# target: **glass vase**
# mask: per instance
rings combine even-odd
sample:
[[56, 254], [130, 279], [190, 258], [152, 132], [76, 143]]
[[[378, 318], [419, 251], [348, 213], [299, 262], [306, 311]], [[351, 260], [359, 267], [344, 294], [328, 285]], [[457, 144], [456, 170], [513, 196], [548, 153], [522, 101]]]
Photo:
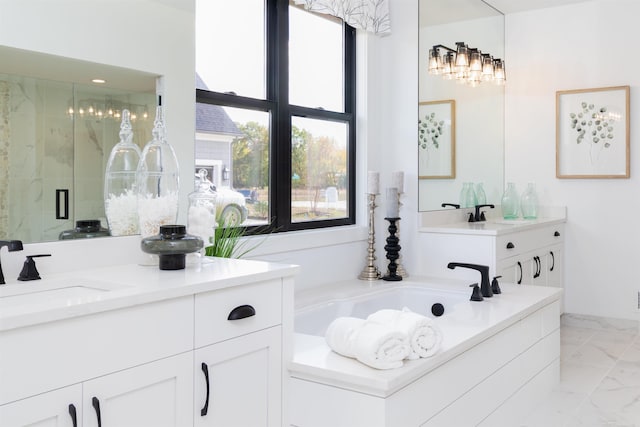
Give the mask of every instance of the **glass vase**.
[[502, 197], [501, 203], [502, 213], [504, 219], [518, 219], [519, 201], [519, 196], [514, 183], [509, 182], [505, 191]]
[[178, 162], [172, 146], [167, 142], [165, 134], [164, 116], [162, 106], [157, 106], [156, 115], [152, 132], [153, 138], [143, 149], [137, 169], [137, 197], [140, 232], [143, 238], [159, 234], [160, 225], [176, 224], [177, 220], [178, 208], [179, 174]]
[[526, 190], [522, 194], [520, 203], [521, 207], [522, 215], [524, 219], [537, 219], [538, 200], [534, 183], [528, 183]]
[[459, 203], [461, 208], [464, 208], [468, 206], [466, 206], [467, 200], [467, 196], [469, 191], [469, 187], [468, 183], [464, 182], [462, 187], [459, 198]]
[[136, 176], [137, 167], [141, 156], [141, 152], [137, 145], [132, 142], [133, 136], [129, 110], [123, 109], [119, 136], [121, 140], [112, 148], [105, 171], [104, 192], [105, 214], [111, 236], [121, 236], [139, 234], [139, 229], [137, 209]]
[[207, 169], [200, 169], [196, 181], [196, 190], [189, 194], [188, 222], [187, 229], [189, 234], [200, 237], [204, 243], [203, 251], [214, 244], [216, 221], [216, 194], [211, 189], [212, 182], [207, 179]]
[[468, 181], [467, 186], [468, 190], [466, 194], [466, 198], [465, 200], [464, 207], [471, 208], [476, 206], [477, 204], [477, 200], [475, 191], [473, 185], [473, 183], [469, 182]]
[[478, 183], [476, 186], [476, 200], [478, 205], [482, 205], [487, 203], [486, 194], [483, 187], [483, 183]]

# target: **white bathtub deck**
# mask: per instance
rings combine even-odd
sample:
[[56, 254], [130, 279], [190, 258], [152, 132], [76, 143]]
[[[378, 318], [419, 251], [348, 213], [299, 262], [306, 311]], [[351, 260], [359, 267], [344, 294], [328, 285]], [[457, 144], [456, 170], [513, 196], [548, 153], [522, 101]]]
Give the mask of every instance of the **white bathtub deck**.
[[[384, 398], [389, 396], [492, 336], [546, 306], [560, 299], [562, 291], [556, 288], [501, 284], [502, 294], [460, 307], [453, 312], [436, 319], [443, 332], [443, 343], [440, 351], [431, 358], [408, 361], [401, 368], [389, 370], [377, 370], [332, 352], [326, 344], [323, 337], [295, 333], [294, 356], [289, 370], [292, 377]], [[380, 282], [369, 283], [357, 280], [334, 284], [319, 290], [308, 291], [295, 297], [297, 309], [333, 299], [350, 298], [377, 289], [399, 286], [424, 286], [430, 288], [441, 288], [450, 292], [452, 288], [470, 293], [467, 282], [438, 280], [438, 285], [424, 283], [436, 283], [431, 279], [414, 279], [398, 283]], [[552, 310], [549, 315], [548, 322], [558, 322]], [[542, 318], [542, 324], [548, 321]]]

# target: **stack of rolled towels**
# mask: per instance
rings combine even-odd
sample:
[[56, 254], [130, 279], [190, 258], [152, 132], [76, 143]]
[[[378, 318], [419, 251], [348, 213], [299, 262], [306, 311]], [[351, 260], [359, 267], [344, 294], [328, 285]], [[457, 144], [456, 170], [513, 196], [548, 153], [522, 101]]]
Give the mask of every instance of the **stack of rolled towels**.
[[371, 314], [365, 319], [350, 317], [338, 317], [329, 325], [325, 337], [327, 343], [332, 350], [341, 355], [353, 358], [371, 367], [378, 369], [391, 369], [403, 366], [404, 360], [430, 357], [439, 351], [442, 340], [442, 333], [434, 320], [404, 308], [403, 310], [384, 309]]

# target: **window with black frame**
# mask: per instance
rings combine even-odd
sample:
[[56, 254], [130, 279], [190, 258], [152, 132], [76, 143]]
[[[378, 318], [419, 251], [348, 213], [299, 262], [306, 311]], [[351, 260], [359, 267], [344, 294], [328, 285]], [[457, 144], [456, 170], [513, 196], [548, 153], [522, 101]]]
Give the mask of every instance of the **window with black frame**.
[[355, 30], [338, 18], [308, 11], [288, 0], [196, 0], [196, 122], [195, 167], [206, 169], [218, 195], [219, 224], [246, 226], [249, 232], [258, 230], [285, 231], [354, 224], [355, 217]]

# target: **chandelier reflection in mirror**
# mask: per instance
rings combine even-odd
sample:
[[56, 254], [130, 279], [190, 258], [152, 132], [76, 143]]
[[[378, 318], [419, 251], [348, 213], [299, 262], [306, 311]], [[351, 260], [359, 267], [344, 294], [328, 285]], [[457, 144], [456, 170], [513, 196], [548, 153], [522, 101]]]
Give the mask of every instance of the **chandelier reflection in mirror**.
[[452, 49], [443, 45], [436, 45], [429, 49], [429, 54], [428, 71], [430, 75], [440, 75], [446, 80], [455, 80], [460, 83], [467, 84], [474, 87], [479, 85], [482, 82], [490, 82], [497, 85], [503, 85], [506, 80], [504, 61], [498, 58], [493, 58], [489, 53], [482, 53], [478, 48], [470, 48], [463, 42], [456, 42], [457, 49]]
[[71, 106], [68, 107], [67, 114], [73, 118], [75, 114], [79, 117], [94, 118], [98, 120], [103, 119], [109, 119], [120, 120], [122, 116], [122, 111], [126, 109], [130, 111], [130, 117], [131, 121], [141, 120], [145, 120], [149, 117], [147, 105], [137, 104], [110, 99], [83, 99], [78, 101], [75, 107]]

